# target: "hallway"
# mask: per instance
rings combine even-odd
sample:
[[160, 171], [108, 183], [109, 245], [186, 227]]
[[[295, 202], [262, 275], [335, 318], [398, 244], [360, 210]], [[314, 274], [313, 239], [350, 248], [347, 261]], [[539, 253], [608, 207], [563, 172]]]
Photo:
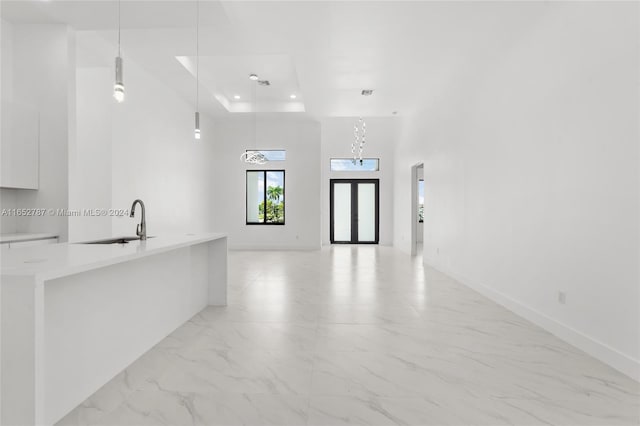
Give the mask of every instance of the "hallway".
[[62, 420], [59, 425], [243, 425], [349, 425], [600, 425], [639, 424], [640, 385], [435, 270], [422, 266], [421, 257], [410, 257], [389, 247], [344, 245], [311, 252], [282, 251], [229, 252], [229, 307], [207, 308], [169, 336]]

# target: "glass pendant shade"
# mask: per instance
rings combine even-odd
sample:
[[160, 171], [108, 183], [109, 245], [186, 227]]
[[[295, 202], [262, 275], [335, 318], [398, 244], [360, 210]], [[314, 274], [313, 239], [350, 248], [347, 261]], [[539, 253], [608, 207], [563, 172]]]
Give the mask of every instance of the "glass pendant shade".
[[200, 125], [200, 117], [199, 112], [195, 112], [195, 126], [194, 135], [195, 139], [199, 140], [201, 138]]

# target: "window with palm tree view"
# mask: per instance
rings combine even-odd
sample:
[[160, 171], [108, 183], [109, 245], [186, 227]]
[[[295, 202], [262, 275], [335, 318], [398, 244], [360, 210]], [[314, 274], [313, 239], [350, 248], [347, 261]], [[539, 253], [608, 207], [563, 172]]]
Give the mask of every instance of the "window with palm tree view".
[[246, 224], [266, 224], [283, 225], [285, 222], [285, 170], [252, 170], [247, 172], [246, 181], [247, 206], [246, 217]]

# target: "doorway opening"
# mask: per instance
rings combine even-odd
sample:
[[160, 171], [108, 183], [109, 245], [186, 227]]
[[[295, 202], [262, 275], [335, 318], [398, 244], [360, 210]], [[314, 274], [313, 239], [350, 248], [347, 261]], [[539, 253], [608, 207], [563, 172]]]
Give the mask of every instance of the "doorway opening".
[[379, 240], [379, 179], [330, 179], [330, 243], [335, 244], [378, 244]]
[[419, 253], [423, 243], [424, 229], [423, 223], [424, 217], [424, 167], [423, 163], [418, 163], [411, 167], [411, 246], [410, 248], [412, 257]]

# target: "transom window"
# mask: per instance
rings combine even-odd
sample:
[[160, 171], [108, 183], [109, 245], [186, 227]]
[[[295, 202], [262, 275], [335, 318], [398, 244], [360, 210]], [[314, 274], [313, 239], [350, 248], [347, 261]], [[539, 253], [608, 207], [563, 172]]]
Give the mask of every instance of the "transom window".
[[344, 171], [365, 171], [370, 172], [379, 170], [379, 158], [363, 158], [362, 160], [350, 158], [330, 158], [330, 170], [335, 172]]
[[266, 160], [271, 161], [285, 161], [286, 159], [286, 150], [246, 150], [247, 153], [251, 153], [255, 152], [260, 153], [265, 156]]

